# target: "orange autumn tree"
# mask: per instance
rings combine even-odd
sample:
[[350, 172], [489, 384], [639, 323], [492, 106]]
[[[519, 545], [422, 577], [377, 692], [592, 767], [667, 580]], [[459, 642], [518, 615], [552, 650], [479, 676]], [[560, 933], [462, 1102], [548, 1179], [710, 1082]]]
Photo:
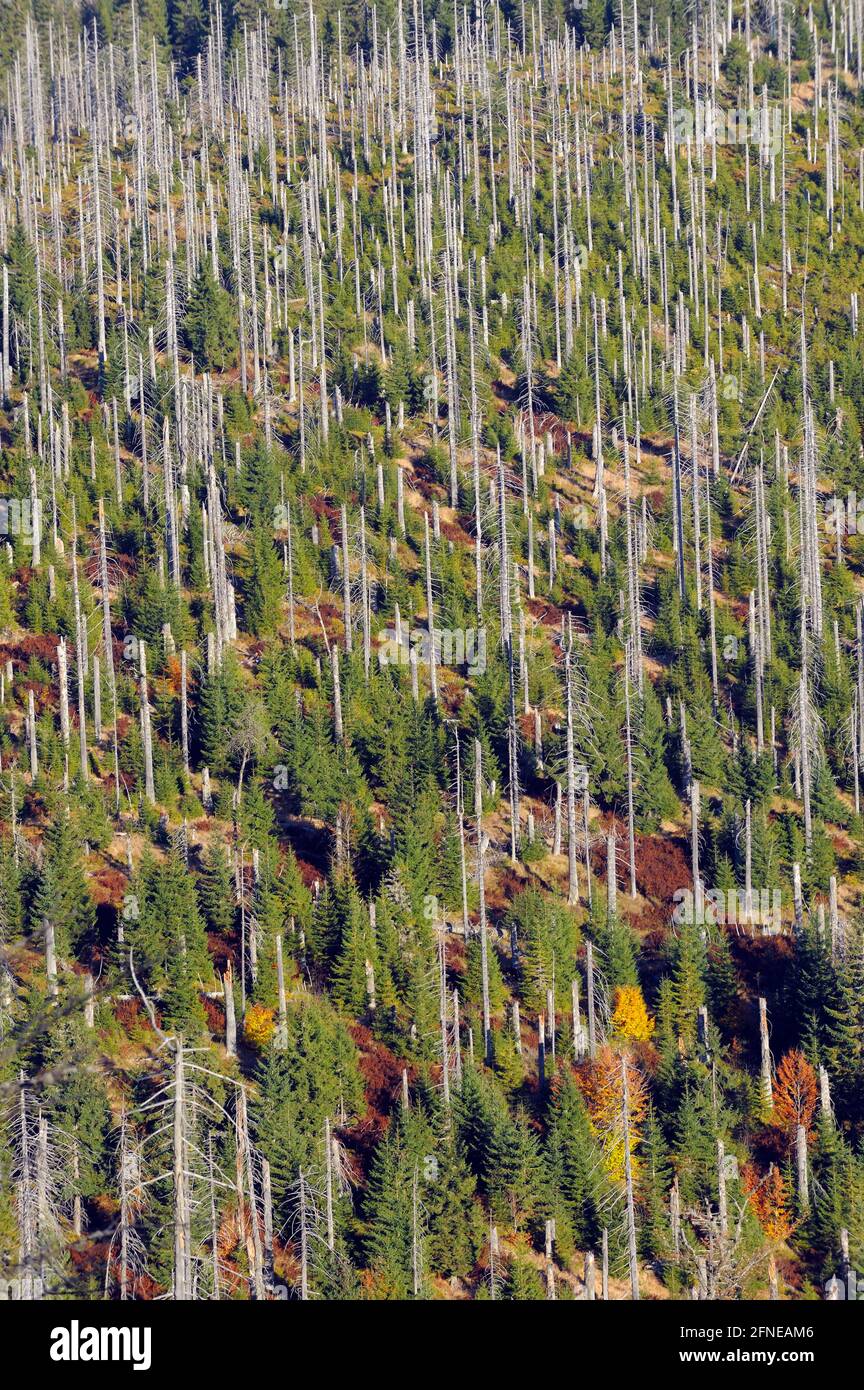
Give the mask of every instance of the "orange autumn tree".
[[774, 1243], [781, 1244], [787, 1240], [793, 1228], [788, 1188], [781, 1171], [776, 1165], [772, 1164], [766, 1177], [760, 1180], [756, 1171], [751, 1164], [746, 1164], [742, 1171], [743, 1185], [749, 1196], [750, 1202], [765, 1236]]
[[774, 1123], [790, 1140], [794, 1138], [799, 1125], [803, 1125], [809, 1139], [812, 1135], [812, 1123], [818, 1095], [818, 1082], [814, 1069], [800, 1050], [792, 1049], [784, 1055], [777, 1070], [774, 1092]]
[[614, 1008], [612, 1018], [612, 1027], [616, 1036], [629, 1041], [640, 1042], [648, 1042], [655, 1031], [655, 1021], [648, 1011], [640, 987], [632, 985], [625, 985], [616, 989], [614, 999]]
[[[607, 1173], [614, 1182], [623, 1183], [625, 1176], [625, 1162], [622, 1057], [608, 1046], [599, 1049], [595, 1062], [580, 1082], [587, 1103], [590, 1125], [600, 1144]], [[647, 1108], [647, 1088], [640, 1072], [631, 1061], [627, 1069], [629, 1106], [629, 1147], [634, 1176], [637, 1171], [636, 1149], [641, 1141], [641, 1128]]]

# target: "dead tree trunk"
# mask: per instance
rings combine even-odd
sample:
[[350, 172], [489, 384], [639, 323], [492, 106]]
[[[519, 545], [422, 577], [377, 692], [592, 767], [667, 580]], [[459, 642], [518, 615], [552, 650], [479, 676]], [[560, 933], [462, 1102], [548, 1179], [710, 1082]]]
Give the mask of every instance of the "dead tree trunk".
[[632, 1299], [639, 1301], [639, 1291], [637, 1251], [632, 1163], [630, 1148], [630, 1119], [628, 1074], [626, 1057], [621, 1058], [622, 1086], [622, 1106], [626, 1199], [627, 1211], [628, 1257]]

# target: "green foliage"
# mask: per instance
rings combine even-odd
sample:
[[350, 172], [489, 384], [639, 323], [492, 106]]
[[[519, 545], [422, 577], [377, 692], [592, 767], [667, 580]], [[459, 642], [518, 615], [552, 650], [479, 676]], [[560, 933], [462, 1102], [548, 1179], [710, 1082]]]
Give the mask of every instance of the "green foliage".
[[[193, 285], [182, 326], [184, 341], [199, 367], [206, 370], [217, 368], [223, 370], [237, 358], [237, 325], [231, 298], [214, 277], [209, 267], [203, 265]], [[187, 13], [183, 20], [184, 27], [195, 23], [192, 13], [194, 7], [190, 0], [184, 0]]]

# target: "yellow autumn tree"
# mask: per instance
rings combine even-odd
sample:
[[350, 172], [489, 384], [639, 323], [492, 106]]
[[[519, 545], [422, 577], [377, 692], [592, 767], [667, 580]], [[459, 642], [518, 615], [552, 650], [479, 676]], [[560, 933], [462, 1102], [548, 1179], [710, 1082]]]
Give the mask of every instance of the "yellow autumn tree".
[[655, 1021], [648, 1011], [640, 987], [635, 985], [625, 985], [616, 989], [614, 999], [614, 1008], [612, 1018], [612, 1028], [616, 1036], [629, 1041], [640, 1042], [648, 1042], [655, 1031]]
[[243, 1027], [243, 1032], [245, 1040], [249, 1046], [261, 1051], [269, 1044], [274, 1032], [274, 1011], [259, 1004], [253, 1004], [248, 1009], [245, 1016]]

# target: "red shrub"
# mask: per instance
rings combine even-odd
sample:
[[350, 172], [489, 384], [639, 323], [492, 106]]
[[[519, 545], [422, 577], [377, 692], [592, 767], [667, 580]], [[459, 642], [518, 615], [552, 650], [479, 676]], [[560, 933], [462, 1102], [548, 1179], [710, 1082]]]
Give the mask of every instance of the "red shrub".
[[692, 885], [692, 878], [689, 854], [686, 844], [682, 839], [664, 834], [657, 834], [648, 836], [638, 836], [636, 843], [636, 868], [637, 888], [643, 894], [671, 912], [674, 906], [674, 895], [676, 891]]
[[219, 1001], [206, 995], [202, 996], [208, 1031], [215, 1037], [221, 1039], [225, 1034], [225, 1014], [224, 1007]]

